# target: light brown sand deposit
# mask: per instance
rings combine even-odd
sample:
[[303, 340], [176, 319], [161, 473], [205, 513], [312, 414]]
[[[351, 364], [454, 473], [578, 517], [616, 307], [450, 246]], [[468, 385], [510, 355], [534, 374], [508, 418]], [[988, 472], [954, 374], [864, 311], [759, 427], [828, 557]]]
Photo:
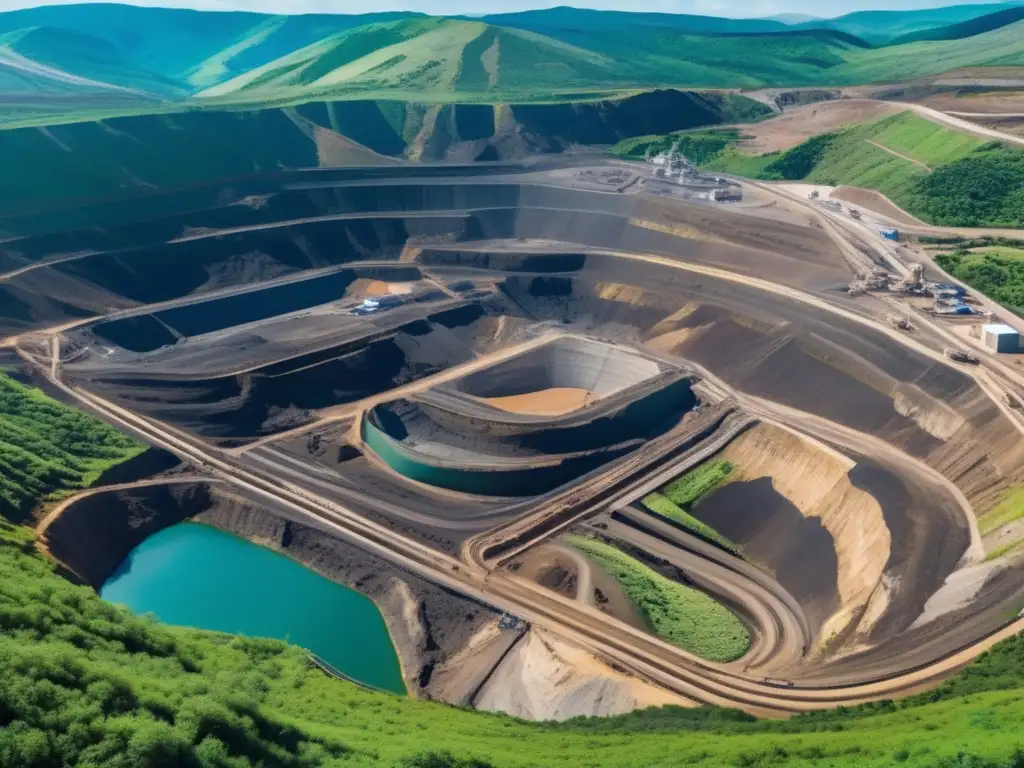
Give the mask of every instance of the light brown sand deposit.
[[534, 415], [562, 415], [583, 407], [594, 400], [594, 395], [586, 389], [565, 387], [557, 387], [519, 395], [487, 398], [481, 398], [487, 403], [499, 409], [510, 412]]

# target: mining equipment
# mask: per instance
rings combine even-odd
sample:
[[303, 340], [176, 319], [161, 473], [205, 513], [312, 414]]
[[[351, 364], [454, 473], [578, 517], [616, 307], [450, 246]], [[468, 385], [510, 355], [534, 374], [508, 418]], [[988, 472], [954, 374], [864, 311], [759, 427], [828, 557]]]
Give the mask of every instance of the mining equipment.
[[957, 362], [975, 365], [979, 364], [979, 359], [972, 354], [964, 350], [952, 348], [946, 348], [944, 351], [945, 356], [951, 360]]
[[525, 622], [521, 618], [507, 613], [503, 613], [499, 621], [499, 630], [517, 630], [524, 626]]
[[869, 273], [859, 272], [858, 279], [850, 283], [848, 287], [848, 295], [855, 296], [860, 295], [868, 291], [886, 290], [889, 286], [889, 274], [886, 270], [876, 267]]
[[899, 241], [900, 237], [900, 234], [898, 230], [893, 228], [888, 228], [880, 230], [880, 234], [886, 239], [894, 241]]
[[891, 314], [887, 316], [887, 321], [894, 327], [900, 330], [909, 331], [913, 330], [913, 327], [908, 318], [899, 315]]
[[906, 292], [919, 292], [924, 290], [924, 280], [923, 282], [924, 270], [923, 265], [917, 263], [909, 265], [910, 271], [909, 275], [902, 280], [899, 286], [899, 290]]

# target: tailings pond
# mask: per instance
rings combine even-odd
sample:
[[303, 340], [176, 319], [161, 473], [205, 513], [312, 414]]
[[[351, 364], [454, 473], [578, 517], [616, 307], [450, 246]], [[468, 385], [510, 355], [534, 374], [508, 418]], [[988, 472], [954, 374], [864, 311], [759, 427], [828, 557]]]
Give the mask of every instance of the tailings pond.
[[251, 636], [282, 639], [309, 650], [336, 669], [365, 685], [405, 694], [399, 663], [383, 618], [371, 599], [324, 577], [285, 556], [208, 526], [194, 523], [181, 523], [154, 534], [136, 547], [100, 591], [105, 600], [126, 605], [138, 613], [151, 613], [164, 623]]

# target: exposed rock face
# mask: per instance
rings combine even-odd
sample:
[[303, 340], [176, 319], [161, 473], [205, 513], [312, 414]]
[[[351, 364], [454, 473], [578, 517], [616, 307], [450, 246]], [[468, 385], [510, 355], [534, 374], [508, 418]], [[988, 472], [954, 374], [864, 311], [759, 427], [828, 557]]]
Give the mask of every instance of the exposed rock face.
[[148, 485], [98, 492], [78, 498], [50, 522], [42, 535], [43, 543], [54, 557], [73, 577], [97, 589], [114, 573], [132, 550], [152, 534], [191, 517], [196, 511], [210, 508], [215, 503], [210, 485], [202, 483]]
[[530, 629], [500, 662], [476, 698], [476, 707], [534, 720], [562, 720], [579, 716], [607, 716], [621, 714], [643, 707], [670, 705], [692, 706], [692, 703], [623, 674], [614, 672], [592, 655], [583, 650], [560, 641], [540, 630]]
[[[745, 547], [751, 545], [754, 558], [763, 558], [797, 597], [815, 594], [810, 617], [818, 623], [820, 635], [825, 639], [841, 632], [865, 609], [882, 582], [882, 576], [891, 553], [891, 537], [879, 504], [872, 496], [852, 484], [848, 474], [854, 463], [832, 450], [778, 427], [762, 424], [735, 439], [720, 455], [737, 466], [737, 479], [751, 486], [764, 479], [770, 480], [773, 491], [790, 503], [786, 507], [799, 512], [803, 519], [777, 514], [774, 524], [766, 518], [767, 508], [749, 509], [749, 516], [763, 518], [735, 526], [723, 519], [726, 534]], [[828, 581], [828, 575], [818, 568], [788, 579], [784, 564], [775, 560], [782, 553], [772, 539], [801, 537], [811, 528], [828, 533], [820, 544], [827, 545], [830, 536], [835, 558], [835, 599], [827, 613], [815, 609], [823, 596], [816, 595], [814, 582]], [[710, 522], [728, 514], [727, 507], [737, 508], [736, 490], [728, 486], [696, 509], [698, 516]]]

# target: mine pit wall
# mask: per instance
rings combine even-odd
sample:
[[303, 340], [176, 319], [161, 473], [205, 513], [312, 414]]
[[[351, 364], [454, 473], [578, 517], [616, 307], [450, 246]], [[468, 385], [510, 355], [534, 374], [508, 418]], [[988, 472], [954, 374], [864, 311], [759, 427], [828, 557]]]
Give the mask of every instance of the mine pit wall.
[[[67, 182], [58, 188], [44, 187], [29, 190], [9, 179], [0, 184], [0, 202], [9, 211], [32, 211], [65, 205], [79, 189], [93, 197], [121, 199], [183, 184], [202, 185], [219, 176], [243, 181], [257, 168], [312, 168], [331, 161], [333, 154], [323, 151], [331, 143], [348, 145], [344, 154], [349, 163], [394, 163], [392, 158], [490, 160], [513, 159], [543, 153], [557, 153], [580, 144], [612, 144], [623, 138], [732, 122], [733, 112], [720, 94], [661, 89], [624, 98], [566, 104], [434, 105], [367, 100], [305, 103], [294, 107], [243, 111], [207, 109], [176, 114], [120, 117], [49, 127], [53, 139], [32, 128], [15, 129], [0, 139], [0, 152], [31, 152], [43, 175], [64, 173]], [[75, 156], [136, 158], [138, 145], [161, 147], [164, 164], [133, 163], [98, 174], [89, 163], [67, 163], [67, 147]], [[398, 110], [403, 115], [400, 129], [389, 118]], [[748, 100], [744, 110], [771, 109]], [[408, 163], [410, 173], [418, 169]]]
[[[816, 635], [820, 658], [844, 675], [860, 668], [857, 653], [885, 652], [887, 666], [902, 658], [917, 663], [939, 658], [968, 640], [965, 632], [931, 635], [923, 628], [916, 630], [912, 644], [906, 641], [926, 603], [956, 568], [970, 540], [959, 504], [945, 489], [901, 461], [885, 456], [867, 456], [844, 447], [845, 454], [776, 425], [763, 423], [732, 441], [716, 458], [732, 461], [736, 467], [731, 481], [695, 507], [692, 514], [741, 546], [746, 557], [772, 571], [779, 582], [801, 603]], [[974, 628], [974, 640], [1000, 621], [980, 627], [978, 622], [992, 620], [994, 605], [978, 601], [959, 615]], [[993, 599], [1008, 600], [1010, 592], [992, 590]]]
[[126, 375], [79, 374], [69, 368], [66, 376], [105, 397], [206, 438], [218, 440], [248, 440], [298, 425], [298, 421], [274, 421], [275, 414], [297, 410], [311, 423], [314, 410], [347, 403], [383, 392], [399, 384], [434, 374], [473, 358], [472, 344], [452, 338], [445, 323], [449, 314], [429, 315], [440, 321], [416, 320], [379, 334], [380, 338], [364, 338], [268, 365], [246, 374], [192, 379], [182, 374], [146, 377], [140, 374]]
[[[424, 184], [407, 193], [422, 199], [406, 201], [429, 215], [389, 218], [373, 211], [358, 219], [281, 222], [279, 226], [96, 254], [31, 270], [7, 281], [0, 289], [9, 295], [5, 305], [17, 309], [0, 316], [0, 330], [19, 331], [142, 304], [161, 302], [327, 266], [384, 260], [398, 260], [408, 243], [464, 243], [518, 238], [556, 240], [628, 252], [659, 254], [718, 265], [790, 284], [826, 286], [848, 279], [848, 272], [832, 244], [821, 233], [775, 221], [760, 238], [747, 233], [748, 224], [732, 212], [676, 206], [671, 210], [658, 201], [522, 184], [465, 185], [464, 194], [475, 194], [478, 200], [467, 212], [443, 190], [464, 185]], [[392, 186], [359, 188], [378, 191], [386, 200]]]
[[331, 579], [371, 597], [382, 612], [397, 650], [408, 690], [414, 695], [445, 699], [444, 676], [433, 682], [434, 669], [442, 669], [484, 626], [496, 624], [498, 616], [492, 609], [401, 571], [358, 548], [317, 529], [271, 511], [217, 483], [195, 481], [96, 493], [74, 502], [49, 526], [44, 543], [68, 576], [98, 589], [112, 576], [131, 551], [153, 533], [188, 519], [207, 524], [281, 552]]
[[[363, 441], [397, 472], [411, 479], [439, 487], [477, 495], [514, 497], [548, 492], [634, 450], [635, 446], [618, 447], [623, 440], [655, 437], [653, 430], [665, 431], [697, 404], [690, 379], [681, 379], [624, 406], [619, 411], [586, 424], [562, 430], [558, 428], [558, 420], [552, 420], [548, 428], [529, 435], [528, 443], [538, 447], [553, 443], [551, 455], [586, 450], [596, 451], [591, 455], [565, 457], [558, 464], [528, 468], [508, 468], [496, 460], [491, 467], [470, 469], [455, 463], [447, 465], [440, 460], [417, 451], [414, 445], [406, 445], [400, 437], [389, 435], [378, 411], [386, 406], [378, 406], [363, 419], [360, 428]], [[457, 414], [448, 414], [450, 420], [461, 420]]]
[[659, 374], [659, 364], [633, 352], [580, 338], [561, 338], [524, 354], [502, 362], [491, 368], [472, 373], [456, 382], [458, 389], [472, 396], [487, 398], [515, 395], [557, 387], [579, 388], [598, 395], [608, 395], [638, 384]]
[[[735, 480], [752, 490], [762, 478], [770, 479], [772, 490], [789, 502], [804, 519], [783, 521], [782, 506], [772, 505], [786, 533], [771, 531], [772, 522], [756, 519], [747, 530], [732, 522], [718, 530], [744, 547], [753, 546], [752, 557], [767, 556], [773, 561], [780, 555], [778, 541], [772, 541], [777, 535], [813, 536], [818, 524], [831, 537], [836, 559], [835, 601], [820, 593], [818, 577], [827, 581], [828, 576], [795, 570], [783, 563], [767, 562], [770, 569], [780, 568], [779, 579], [802, 602], [811, 596], [808, 613], [822, 641], [827, 644], [831, 638], [841, 635], [861, 615], [879, 586], [891, 552], [891, 539], [878, 501], [851, 484], [848, 474], [853, 464], [841, 461], [837, 456], [788, 431], [762, 423], [736, 438], [717, 456], [736, 465]], [[695, 514], [710, 525], [729, 513], [724, 505], [733, 505], [742, 485], [730, 489], [731, 483], [695, 508]], [[868, 633], [872, 627], [865, 621], [858, 632]], [[752, 516], [763, 514], [763, 507], [751, 512]], [[789, 552], [788, 557], [801, 557], [797, 552]], [[757, 542], [758, 535], [769, 539]], [[834, 613], [825, 614], [834, 604]]]
[[368, 419], [362, 421], [362, 438], [367, 446], [395, 471], [407, 478], [433, 486], [475, 495], [508, 497], [529, 496], [549, 491], [571, 481], [632, 450], [628, 448], [614, 449], [599, 455], [569, 458], [550, 466], [542, 466], [525, 469], [502, 469], [500, 465], [477, 469], [446, 467], [428, 463], [429, 458], [407, 448], [392, 438]]

